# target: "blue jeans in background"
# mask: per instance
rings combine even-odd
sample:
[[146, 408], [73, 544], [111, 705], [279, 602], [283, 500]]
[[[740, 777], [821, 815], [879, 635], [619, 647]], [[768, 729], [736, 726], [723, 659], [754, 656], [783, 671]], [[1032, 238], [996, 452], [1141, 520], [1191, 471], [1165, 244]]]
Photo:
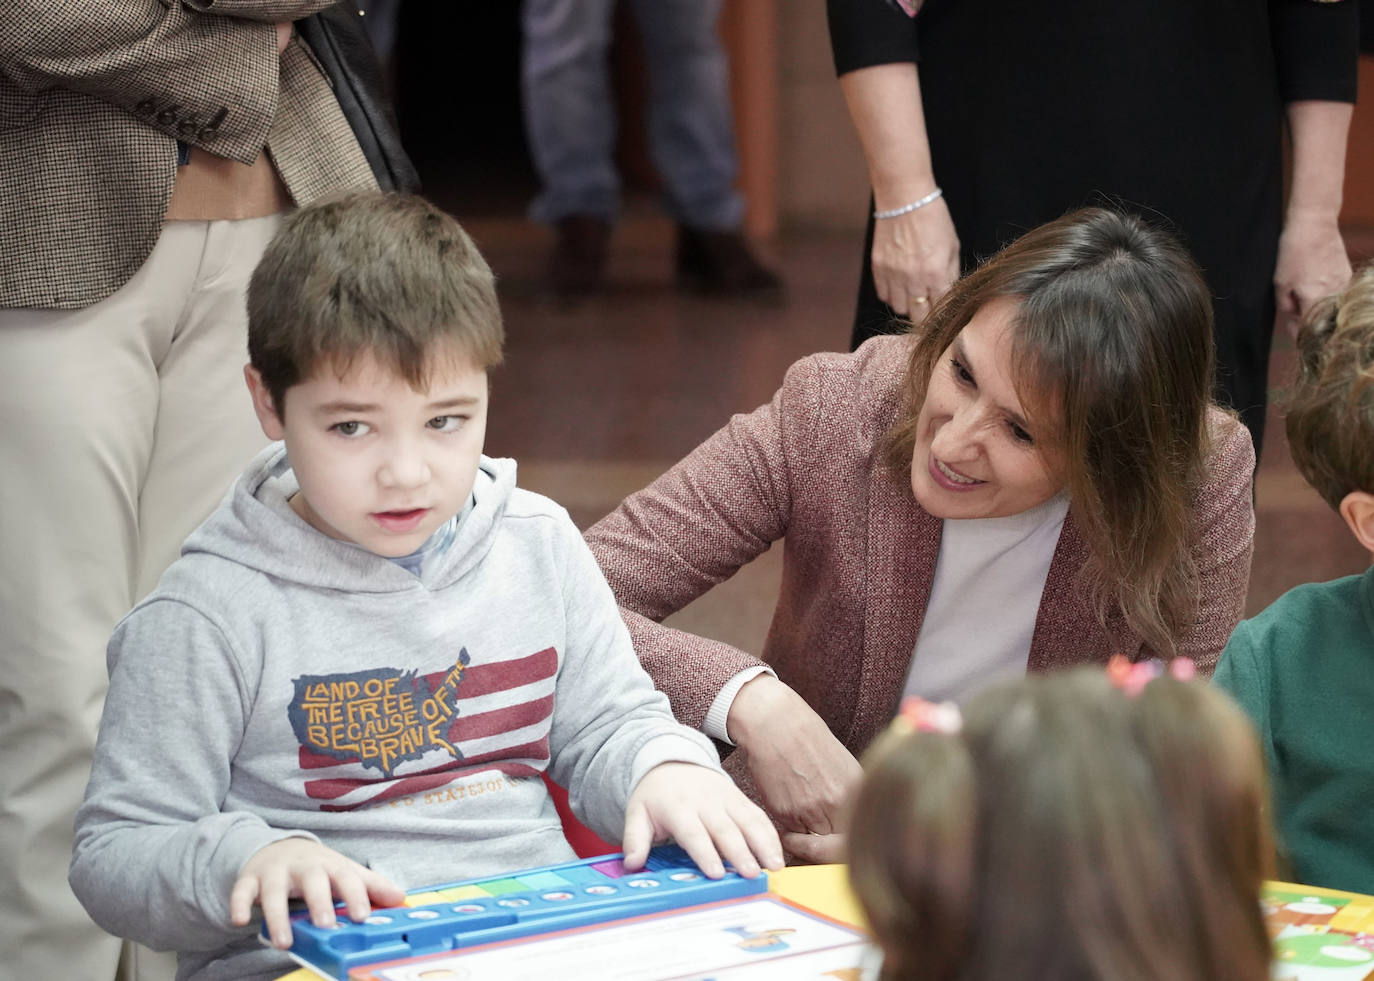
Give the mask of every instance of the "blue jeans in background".
[[[522, 88], [529, 145], [543, 188], [529, 210], [532, 219], [550, 224], [570, 215], [587, 215], [613, 222], [620, 205], [620, 181], [614, 162], [616, 115], [607, 62], [615, 0], [523, 0]], [[664, 184], [667, 210], [678, 222], [700, 229], [735, 230], [743, 223], [743, 200], [734, 188], [737, 160], [730, 103], [728, 63], [716, 29], [720, 0], [630, 0], [642, 40], [650, 82], [648, 130], [650, 150]]]

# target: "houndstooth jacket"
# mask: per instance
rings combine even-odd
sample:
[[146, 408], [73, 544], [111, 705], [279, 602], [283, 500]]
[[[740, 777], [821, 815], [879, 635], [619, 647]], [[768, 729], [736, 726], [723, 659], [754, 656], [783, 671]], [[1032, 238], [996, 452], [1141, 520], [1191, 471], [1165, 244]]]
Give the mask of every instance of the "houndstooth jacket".
[[297, 20], [331, 5], [331, 0], [3, 0], [0, 13], [0, 308], [81, 308], [113, 294], [144, 263], [157, 240], [175, 180], [179, 141], [248, 164], [266, 147], [293, 200], [301, 204], [335, 188], [375, 186], [375, 180], [324, 75], [306, 46], [296, 38], [279, 57], [273, 23]]

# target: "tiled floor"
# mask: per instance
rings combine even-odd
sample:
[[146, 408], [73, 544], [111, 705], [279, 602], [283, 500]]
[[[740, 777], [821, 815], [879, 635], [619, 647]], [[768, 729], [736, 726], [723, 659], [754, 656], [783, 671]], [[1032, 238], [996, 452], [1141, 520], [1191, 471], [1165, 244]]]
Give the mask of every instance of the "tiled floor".
[[[671, 286], [671, 224], [644, 208], [616, 229], [607, 292], [572, 309], [560, 309], [541, 295], [540, 282], [549, 236], [516, 215], [475, 218], [467, 223], [497, 271], [508, 331], [507, 363], [496, 376], [487, 452], [520, 460], [522, 484], [556, 498], [584, 527], [611, 509], [625, 494], [645, 484], [735, 413], [749, 410], [770, 398], [790, 362], [813, 351], [845, 348], [857, 274], [858, 236], [834, 233], [786, 236], [773, 251], [790, 284], [786, 303], [772, 307], [680, 296]], [[1258, 483], [1258, 528], [1248, 610], [1255, 613], [1292, 585], [1361, 571], [1369, 562], [1339, 520], [1294, 471], [1279, 421], [1273, 420]], [[773, 607], [778, 574], [777, 548], [674, 618], [679, 625], [757, 651]], [[1291, 367], [1292, 345], [1280, 339], [1271, 377], [1277, 384]]]

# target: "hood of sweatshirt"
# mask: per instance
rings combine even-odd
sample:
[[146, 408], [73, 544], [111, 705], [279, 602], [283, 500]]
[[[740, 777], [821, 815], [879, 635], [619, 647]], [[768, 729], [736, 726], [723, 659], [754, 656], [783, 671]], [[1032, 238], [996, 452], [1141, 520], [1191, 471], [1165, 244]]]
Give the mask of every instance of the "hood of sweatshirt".
[[[186, 540], [181, 554], [208, 553], [279, 579], [315, 588], [361, 593], [383, 593], [414, 589], [418, 577], [391, 560], [352, 543], [331, 538], [307, 524], [288, 503], [300, 489], [280, 441], [261, 451], [229, 491], [223, 505]], [[480, 563], [491, 547], [517, 480], [515, 460], [481, 457], [472, 496], [474, 501], [461, 521], [451, 545], [424, 565], [417, 581], [432, 591], [451, 585]]]

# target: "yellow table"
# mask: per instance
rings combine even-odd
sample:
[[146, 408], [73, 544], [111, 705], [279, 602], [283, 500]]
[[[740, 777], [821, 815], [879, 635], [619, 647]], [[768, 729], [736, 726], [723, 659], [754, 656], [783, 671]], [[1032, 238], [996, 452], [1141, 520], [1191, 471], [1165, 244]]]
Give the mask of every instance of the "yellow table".
[[[1356, 934], [1374, 935], [1374, 896], [1278, 881], [1266, 882], [1263, 892], [1266, 922], [1275, 941], [1276, 978], [1282, 981], [1301, 981], [1318, 977], [1335, 981], [1364, 976], [1360, 968], [1374, 975], [1374, 950], [1365, 964], [1357, 960], [1363, 948], [1351, 942]], [[863, 916], [849, 888], [844, 865], [792, 866], [769, 874], [770, 892], [845, 923], [863, 927]], [[278, 981], [319, 981], [318, 976], [303, 968], [282, 976]]]

